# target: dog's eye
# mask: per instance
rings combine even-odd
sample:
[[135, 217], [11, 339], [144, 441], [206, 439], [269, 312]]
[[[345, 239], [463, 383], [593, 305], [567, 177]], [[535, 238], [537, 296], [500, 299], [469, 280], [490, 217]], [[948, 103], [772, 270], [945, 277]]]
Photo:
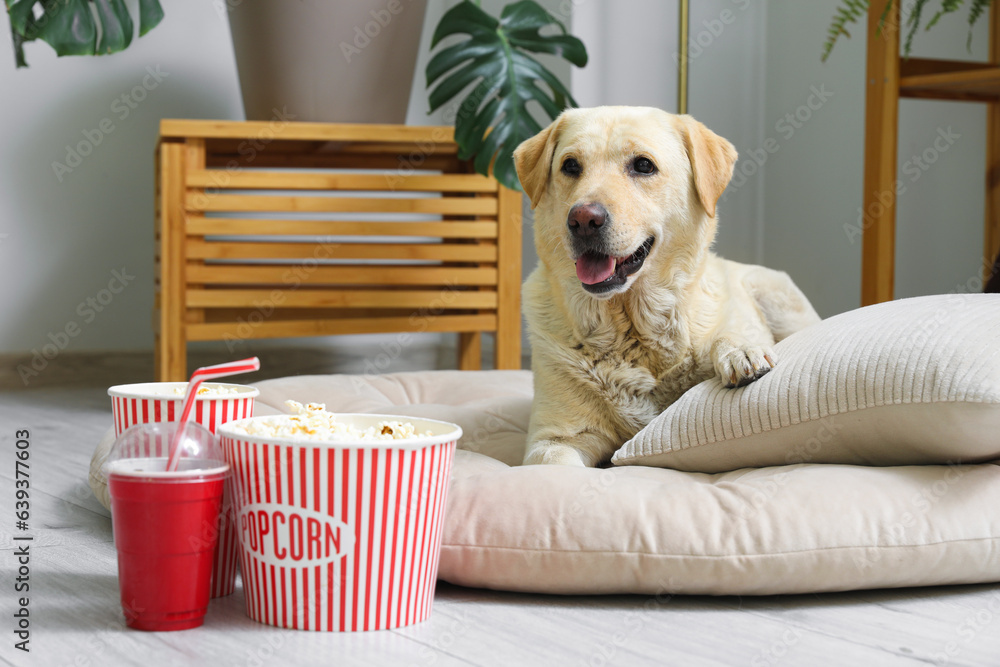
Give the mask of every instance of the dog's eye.
[[576, 159], [572, 158], [568, 158], [562, 163], [561, 172], [566, 175], [572, 177], [576, 177], [580, 175], [582, 171], [582, 167]]
[[656, 167], [652, 161], [645, 157], [636, 157], [630, 165], [632, 171], [642, 174], [647, 175], [655, 173], [657, 171]]

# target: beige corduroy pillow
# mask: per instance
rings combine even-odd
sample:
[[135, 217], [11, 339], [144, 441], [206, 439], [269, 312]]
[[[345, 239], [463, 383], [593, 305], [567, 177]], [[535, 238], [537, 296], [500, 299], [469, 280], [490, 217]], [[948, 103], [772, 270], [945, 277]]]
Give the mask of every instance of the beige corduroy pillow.
[[797, 463], [825, 463], [879, 465], [982, 462], [1000, 458], [1000, 295], [954, 294], [898, 300], [844, 313], [796, 333], [777, 345], [778, 366], [760, 380], [740, 389], [725, 389], [716, 377], [693, 388], [625, 444], [612, 458], [613, 464], [667, 467], [685, 471], [712, 472]]

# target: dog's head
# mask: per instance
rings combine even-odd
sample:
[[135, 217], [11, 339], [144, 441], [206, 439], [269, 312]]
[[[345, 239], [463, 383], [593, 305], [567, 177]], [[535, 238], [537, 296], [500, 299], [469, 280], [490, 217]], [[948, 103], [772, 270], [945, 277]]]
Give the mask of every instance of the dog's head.
[[643, 274], [646, 264], [669, 262], [671, 257], [695, 247], [707, 249], [715, 235], [715, 205], [731, 178], [737, 154], [732, 145], [689, 116], [677, 116], [657, 109], [637, 107], [603, 107], [567, 110], [542, 132], [522, 143], [514, 153], [516, 170], [535, 211], [535, 236], [540, 260], [554, 271], [571, 275], [574, 269], [584, 291], [603, 299], [627, 290]]

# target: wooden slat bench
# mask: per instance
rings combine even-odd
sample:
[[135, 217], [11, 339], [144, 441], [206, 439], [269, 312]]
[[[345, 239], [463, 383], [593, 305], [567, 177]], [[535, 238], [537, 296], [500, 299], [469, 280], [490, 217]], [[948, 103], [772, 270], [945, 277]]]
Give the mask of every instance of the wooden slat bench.
[[270, 122], [162, 121], [157, 149], [156, 292], [154, 327], [156, 334], [156, 376], [161, 382], [187, 378], [186, 346], [189, 341], [226, 340], [389, 332], [458, 332], [460, 369], [480, 368], [483, 332], [496, 335], [495, 367], [520, 369], [521, 196], [476, 173], [458, 156], [451, 127], [427, 127], [299, 123], [277, 120]]

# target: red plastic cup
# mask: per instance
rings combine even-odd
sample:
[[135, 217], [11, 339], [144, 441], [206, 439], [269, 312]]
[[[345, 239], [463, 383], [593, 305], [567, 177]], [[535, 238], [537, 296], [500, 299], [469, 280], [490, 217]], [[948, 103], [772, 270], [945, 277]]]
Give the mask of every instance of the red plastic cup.
[[205, 526], [213, 526], [218, 519], [226, 474], [200, 475], [184, 479], [167, 480], [135, 477], [112, 473], [108, 475], [122, 604], [128, 626], [141, 630], [166, 631], [187, 629], [202, 625], [210, 597], [210, 588], [217, 531], [205, 531]]
[[184, 630], [203, 624], [210, 597], [213, 566], [224, 488], [230, 469], [223, 460], [215, 437], [202, 427], [189, 423], [185, 428], [185, 441], [200, 443], [202, 447], [181, 458], [177, 471], [166, 472], [167, 453], [177, 424], [144, 424], [129, 428], [115, 443], [106, 465], [118, 566], [121, 600], [128, 627], [156, 631]]

